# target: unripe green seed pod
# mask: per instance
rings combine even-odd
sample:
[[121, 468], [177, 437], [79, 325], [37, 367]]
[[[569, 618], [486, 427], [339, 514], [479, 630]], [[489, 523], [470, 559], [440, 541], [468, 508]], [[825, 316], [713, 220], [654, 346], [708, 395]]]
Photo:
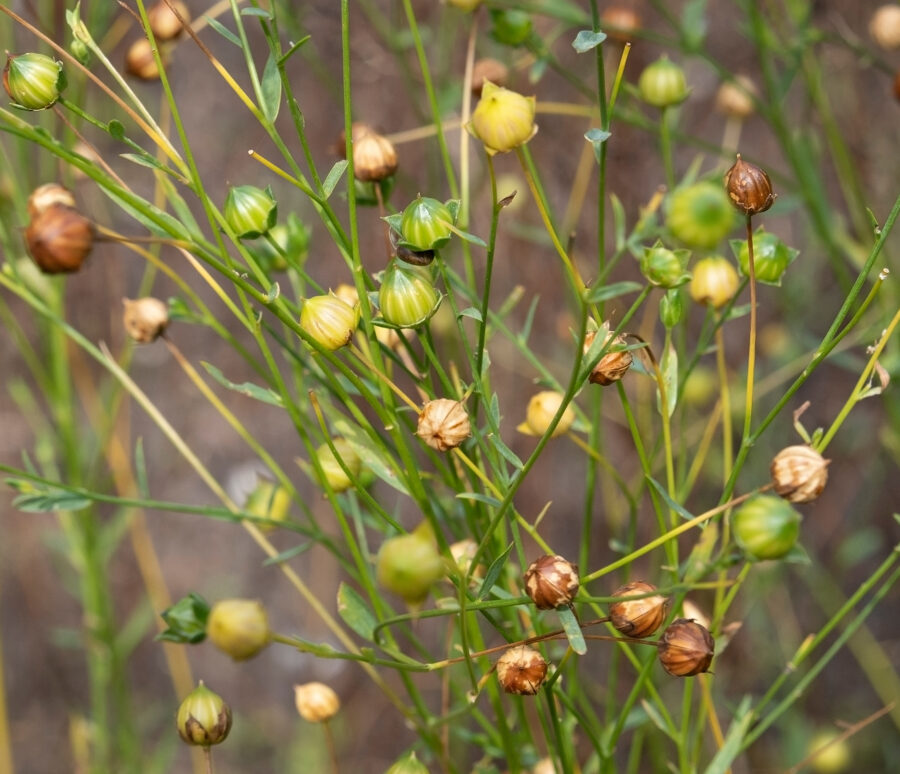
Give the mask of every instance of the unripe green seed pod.
[[181, 703], [176, 716], [176, 728], [183, 741], [190, 745], [202, 746], [206, 747], [223, 742], [228, 736], [232, 723], [231, 710], [222, 698], [207, 688], [201, 680], [196, 688]]
[[6, 65], [3, 72], [3, 84], [6, 91], [15, 104], [22, 108], [33, 111], [46, 109], [55, 104], [66, 84], [65, 76], [62, 63], [46, 55], [37, 53], [28, 53], [20, 55], [8, 55]]
[[446, 4], [466, 12], [471, 12], [481, 5], [482, 0], [445, 0]]
[[646, 248], [640, 259], [640, 268], [642, 273], [649, 282], [663, 288], [674, 288], [684, 284], [690, 280], [691, 276], [686, 270], [688, 252], [681, 250], [674, 251], [663, 247], [659, 243], [651, 248]]
[[69, 45], [69, 51], [79, 63], [85, 66], [89, 66], [92, 59], [92, 53], [86, 44], [82, 41], [74, 38]]
[[413, 328], [422, 325], [437, 311], [442, 297], [432, 283], [427, 270], [420, 270], [410, 265], [405, 265], [395, 262], [386, 271], [379, 292], [379, 308], [385, 321], [400, 328]]
[[425, 524], [414, 532], [389, 538], [382, 544], [376, 559], [376, 578], [381, 586], [403, 598], [410, 605], [417, 606], [425, 600], [433, 584], [443, 577], [445, 568], [432, 534]]
[[473, 134], [483, 142], [488, 153], [507, 152], [524, 144], [532, 138], [537, 130], [534, 120], [536, 108], [535, 98], [525, 96], [487, 81], [483, 84], [481, 98], [472, 115], [470, 127]]
[[689, 94], [682, 68], [670, 61], [668, 57], [664, 56], [645, 68], [639, 77], [638, 88], [641, 98], [649, 104], [659, 108], [664, 108], [676, 105], [685, 100]]
[[[782, 277], [788, 267], [798, 255], [799, 251], [784, 244], [777, 235], [758, 229], [754, 234], [753, 242], [754, 250], [754, 268], [757, 281], [771, 285], [780, 286]], [[749, 276], [749, 248], [747, 240], [732, 240], [730, 244], [734, 253], [737, 258], [741, 272], [745, 276]]]
[[385, 774], [429, 774], [427, 767], [418, 760], [414, 751], [412, 751], [397, 761], [387, 770]]
[[261, 603], [255, 600], [241, 599], [225, 599], [215, 604], [210, 611], [206, 630], [207, 636], [214, 645], [237, 661], [249, 659], [268, 645], [271, 635], [268, 624], [268, 617], [265, 609]]
[[[287, 488], [268, 479], [260, 476], [254, 489], [248, 497], [244, 505], [244, 511], [254, 516], [267, 519], [274, 522], [282, 522], [287, 520], [291, 504], [291, 497]], [[276, 528], [274, 524], [261, 524], [257, 525], [264, 531], [270, 531]]]
[[225, 202], [224, 215], [229, 226], [240, 239], [253, 239], [265, 234], [275, 225], [277, 218], [277, 203], [269, 189], [264, 190], [250, 185], [243, 185], [230, 188]]
[[304, 302], [300, 318], [300, 327], [325, 349], [334, 351], [348, 344], [357, 327], [359, 319], [359, 307], [352, 307], [332, 293], [311, 297]]
[[670, 329], [676, 326], [684, 317], [684, 303], [682, 295], [678, 288], [667, 290], [660, 300], [659, 307], [659, 311], [660, 319], [666, 328]]
[[720, 256], [712, 256], [699, 260], [693, 268], [690, 286], [690, 293], [693, 300], [698, 303], [711, 306], [717, 309], [722, 307], [730, 301], [738, 289], [739, 281], [737, 271], [729, 260]]
[[777, 559], [789, 553], [794, 546], [799, 535], [801, 516], [787, 501], [779, 497], [770, 495], [755, 495], [740, 506], [732, 515], [732, 528], [736, 542], [750, 558], [757, 560]]
[[354, 480], [358, 478], [362, 467], [362, 460], [348, 441], [342, 438], [335, 438], [333, 443], [340, 459], [353, 478], [347, 476], [328, 444], [323, 444], [317, 450], [316, 454], [326, 482], [334, 492], [339, 493], [351, 488], [354, 484]]
[[719, 185], [711, 182], [702, 182], [675, 190], [671, 196], [666, 221], [667, 227], [676, 238], [690, 248], [710, 249], [719, 244], [731, 231], [735, 224], [735, 214], [727, 195]]
[[529, 13], [519, 10], [491, 10], [491, 17], [492, 27], [490, 32], [492, 37], [499, 42], [509, 46], [519, 46], [527, 41], [532, 31], [532, 20]]
[[414, 251], [423, 251], [436, 249], [447, 243], [452, 235], [453, 215], [447, 206], [434, 198], [419, 196], [405, 208], [401, 218], [400, 227], [403, 242]]

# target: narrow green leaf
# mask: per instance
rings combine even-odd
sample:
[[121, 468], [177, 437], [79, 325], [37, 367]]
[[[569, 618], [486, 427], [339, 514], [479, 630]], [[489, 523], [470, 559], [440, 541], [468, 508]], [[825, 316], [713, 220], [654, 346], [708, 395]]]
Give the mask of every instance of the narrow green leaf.
[[647, 716], [656, 727], [668, 737], [674, 741], [679, 741], [674, 735], [672, 731], [666, 723], [663, 717], [654, 706], [650, 704], [647, 700], [642, 700], [641, 705]]
[[572, 609], [568, 606], [557, 607], [557, 612], [563, 629], [569, 642], [570, 646], [575, 653], [582, 655], [587, 652], [587, 647], [581, 627]]
[[651, 477], [647, 477], [647, 481], [654, 487], [666, 503], [667, 507], [674, 511], [687, 521], [695, 517], [681, 505], [676, 502], [671, 498], [663, 485]]
[[168, 173], [172, 171], [164, 164], [154, 157], [136, 153], [121, 153], [119, 157], [145, 167], [157, 169]]
[[383, 447], [378, 446], [369, 438], [358, 424], [350, 422], [329, 403], [324, 402], [320, 404], [325, 412], [329, 417], [336, 434], [348, 441], [360, 458], [364, 466], [371, 471], [380, 479], [401, 493], [408, 495], [409, 491], [389, 464], [390, 460]]
[[168, 177], [159, 178], [159, 182], [164, 190], [166, 197], [174, 213], [184, 226], [198, 239], [203, 239], [203, 234], [192, 213], [190, 208], [173, 183]]
[[735, 713], [732, 722], [726, 735], [724, 743], [705, 770], [704, 774], [725, 774], [741, 751], [742, 742], [748, 731], [754, 715], [750, 711], [751, 698], [746, 695], [742, 700]]
[[615, 245], [616, 253], [620, 252], [624, 249], [626, 241], [626, 218], [624, 206], [621, 201], [615, 194], [610, 194], [610, 200], [613, 212], [614, 222]]
[[630, 293], [638, 292], [643, 289], [643, 285], [639, 283], [631, 281], [624, 281], [607, 285], [603, 285], [588, 289], [585, 294], [585, 303], [599, 303]]
[[340, 582], [337, 598], [337, 606], [338, 612], [346, 624], [355, 632], [364, 639], [368, 641], [374, 641], [374, 630], [377, 622], [375, 617], [367, 604], [356, 590], [344, 582]]
[[591, 50], [605, 41], [608, 36], [602, 32], [595, 32], [591, 30], [580, 30], [571, 44], [577, 53], [584, 53]]
[[523, 470], [524, 464], [520, 458], [499, 438], [499, 436], [494, 435], [489, 438], [491, 443], [504, 458], [517, 470]]
[[690, 0], [684, 7], [682, 13], [682, 22], [681, 27], [683, 39], [689, 51], [700, 51], [708, 29], [706, 14], [708, 0]]
[[454, 496], [458, 499], [468, 500], [480, 502], [487, 504], [493, 507], [496, 507], [500, 505], [500, 501], [489, 495], [485, 495], [480, 493], [468, 492], [461, 492]]
[[79, 494], [62, 490], [48, 488], [30, 493], [25, 493], [13, 499], [13, 507], [25, 512], [42, 512], [75, 511], [83, 510], [91, 505], [91, 500]]
[[468, 307], [462, 310], [458, 313], [458, 317], [468, 317], [476, 320], [479, 322], [483, 322], [483, 318], [480, 310], [474, 307]]
[[240, 14], [246, 17], [259, 17], [267, 20], [271, 20], [272, 16], [270, 12], [260, 8], [249, 7], [241, 9]]
[[135, 443], [134, 463], [136, 484], [138, 492], [141, 498], [149, 499], [149, 489], [147, 469], [142, 438], [140, 436]]
[[313, 547], [314, 543], [310, 542], [305, 542], [281, 552], [274, 556], [267, 558], [262, 565], [264, 567], [276, 565], [283, 563], [304, 553], [308, 550]]
[[[678, 395], [678, 357], [675, 348], [671, 344], [663, 354], [662, 360], [660, 364], [660, 370], [666, 394], [666, 408], [667, 414], [670, 418], [674, 412], [677, 403]], [[661, 414], [663, 409], [660, 398], [660, 392], [657, 387], [657, 409]]]
[[324, 180], [322, 186], [326, 199], [330, 197], [345, 171], [348, 165], [348, 160], [342, 159], [335, 163]]
[[492, 562], [487, 571], [478, 594], [477, 599], [484, 599], [492, 589], [500, 575], [512, 549], [514, 544], [511, 542], [501, 555]]
[[[262, 102], [261, 106], [263, 113], [270, 123], [274, 123], [280, 111], [282, 92], [282, 83], [277, 61], [271, 51], [265, 65], [260, 85], [260, 92]], [[246, 11], [259, 9], [243, 9]]]
[[457, 228], [451, 224], [447, 224], [451, 231], [462, 239], [476, 245], [486, 248], [487, 246], [486, 241], [475, 235]]
[[209, 25], [213, 29], [223, 37], [228, 40], [239, 48], [243, 47], [242, 46], [240, 39], [233, 33], [212, 17], [208, 16], [204, 16], [204, 18]]
[[271, 389], [261, 387], [257, 385], [247, 382], [240, 384], [233, 383], [226, 378], [219, 369], [208, 363], [201, 361], [203, 366], [212, 377], [220, 384], [228, 389], [271, 405], [280, 406], [284, 406], [281, 397]]

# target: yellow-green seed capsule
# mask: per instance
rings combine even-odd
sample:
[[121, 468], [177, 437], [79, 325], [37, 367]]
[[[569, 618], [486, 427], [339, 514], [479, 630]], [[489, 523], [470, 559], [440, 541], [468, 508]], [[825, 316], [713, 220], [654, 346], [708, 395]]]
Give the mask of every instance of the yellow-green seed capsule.
[[717, 309], [723, 307], [732, 299], [738, 288], [740, 282], [737, 271], [731, 262], [722, 256], [712, 256], [699, 260], [693, 268], [691, 282], [689, 288], [692, 299], [697, 303], [711, 306]]
[[638, 89], [642, 99], [649, 104], [659, 108], [665, 108], [679, 104], [685, 100], [689, 94], [683, 69], [664, 56], [655, 62], [647, 66], [640, 75], [638, 83]]
[[735, 224], [735, 213], [725, 192], [719, 185], [706, 181], [677, 189], [670, 197], [668, 212], [666, 218], [666, 226], [677, 239], [690, 248], [709, 249], [716, 247], [731, 231]]
[[349, 343], [357, 327], [359, 319], [359, 307], [352, 307], [332, 293], [311, 297], [304, 302], [301, 312], [300, 327], [324, 348], [333, 351], [339, 349]]
[[[540, 436], [545, 434], [550, 425], [553, 418], [559, 410], [564, 396], [560, 392], [550, 391], [542, 391], [531, 398], [527, 407], [525, 422], [518, 426], [517, 430], [525, 435]], [[574, 423], [575, 414], [571, 406], [567, 406], [553, 432], [551, 437], [556, 437], [566, 433]]]
[[[248, 497], [244, 505], [244, 511], [251, 515], [266, 519], [272, 522], [283, 522], [287, 520], [291, 504], [291, 495], [287, 488], [261, 476], [259, 476], [255, 487]], [[264, 531], [270, 531], [276, 528], [276, 524], [259, 523], [259, 528]]]
[[332, 441], [341, 461], [353, 478], [349, 477], [346, 471], [342, 468], [330, 447], [326, 444], [321, 445], [317, 450], [316, 454], [326, 482], [334, 492], [339, 493], [351, 488], [360, 474], [363, 462], [351, 444], [346, 439], [337, 438]]
[[232, 723], [232, 715], [229, 707], [222, 698], [207, 688], [201, 680], [196, 688], [181, 703], [176, 716], [176, 727], [181, 738], [186, 744], [206, 747], [223, 742], [228, 736]]
[[413, 328], [424, 324], [437, 310], [441, 301], [441, 295], [433, 285], [427, 271], [395, 262], [385, 273], [379, 293], [379, 308], [385, 321], [400, 328]]
[[688, 254], [685, 250], [670, 250], [658, 244], [650, 248], [646, 248], [640, 259], [640, 268], [642, 273], [649, 282], [663, 288], [674, 288], [684, 284], [690, 280], [691, 276], [686, 270]]
[[740, 506], [732, 515], [732, 529], [736, 542], [750, 558], [757, 560], [768, 560], [781, 558], [790, 552], [796, 542], [799, 535], [801, 516], [785, 499], [771, 495], [755, 495]]
[[445, 567], [436, 545], [433, 534], [427, 524], [424, 524], [411, 533], [389, 538], [382, 544], [376, 559], [376, 578], [381, 586], [404, 599], [409, 604], [415, 606], [421, 604], [427, 596], [432, 586], [444, 575]]
[[237, 237], [243, 239], [253, 239], [265, 234], [275, 225], [277, 218], [277, 203], [269, 190], [265, 190], [249, 185], [230, 187], [225, 203], [224, 212], [226, 221]]
[[266, 610], [259, 601], [246, 599], [225, 599], [215, 604], [210, 611], [206, 629], [207, 636], [215, 646], [238, 661], [251, 658], [268, 645], [271, 637]]
[[[776, 234], [770, 233], [761, 228], [754, 232], [753, 244], [754, 250], [754, 267], [756, 280], [761, 283], [779, 286], [783, 275], [792, 262], [796, 259], [799, 251], [786, 245]], [[741, 273], [745, 276], [749, 276], [749, 246], [747, 240], [731, 240], [732, 250], [736, 256]]]
[[536, 102], [534, 97], [526, 97], [516, 92], [487, 81], [482, 86], [481, 99], [473, 112], [470, 126], [473, 134], [483, 142], [488, 153], [507, 152], [527, 143], [537, 131], [535, 120]]
[[414, 751], [396, 761], [384, 774], [429, 774], [427, 767], [418, 760]]
[[400, 227], [403, 243], [412, 250], [417, 251], [433, 250], [441, 247], [448, 242], [452, 234], [453, 216], [449, 208], [443, 203], [433, 198], [419, 196], [405, 208], [401, 218]]
[[55, 104], [66, 84], [62, 63], [46, 55], [37, 53], [27, 53], [20, 55], [8, 55], [6, 65], [3, 72], [3, 84], [6, 91], [15, 104], [22, 108], [34, 111], [47, 109]]

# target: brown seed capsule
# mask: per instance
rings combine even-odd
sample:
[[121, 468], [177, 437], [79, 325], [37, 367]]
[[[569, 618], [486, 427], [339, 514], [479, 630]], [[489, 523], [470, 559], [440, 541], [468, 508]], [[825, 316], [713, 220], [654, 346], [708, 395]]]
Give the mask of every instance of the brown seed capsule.
[[715, 104], [717, 111], [731, 118], [744, 119], [752, 115], [755, 109], [754, 96], [758, 93], [755, 85], [746, 75], [737, 75], [734, 81], [723, 82], [716, 93]]
[[624, 43], [632, 41], [635, 33], [641, 29], [641, 17], [630, 7], [619, 5], [610, 5], [604, 10], [601, 17], [601, 27], [611, 39]]
[[724, 179], [726, 190], [734, 206], [747, 215], [752, 215], [764, 212], [771, 207], [776, 197], [772, 190], [771, 182], [766, 172], [757, 166], [742, 160], [738, 153], [736, 163], [726, 173]]
[[183, 32], [183, 23], [190, 23], [190, 12], [181, 0], [160, 0], [147, 10], [148, 21], [154, 36], [158, 41], [166, 41], [175, 39]]
[[295, 704], [299, 714], [304, 720], [314, 723], [322, 723], [333, 717], [340, 710], [340, 701], [334, 690], [321, 682], [312, 682], [301, 685], [295, 685]]
[[74, 272], [78, 270], [92, 248], [94, 235], [91, 222], [71, 207], [61, 204], [54, 204], [49, 206], [31, 220], [24, 233], [27, 249], [37, 265], [44, 272], [49, 274]]
[[707, 671], [713, 658], [715, 643], [710, 633], [706, 628], [692, 620], [682, 618], [674, 621], [665, 631], [660, 640], [659, 659], [664, 669], [673, 676], [693, 676]]
[[781, 450], [773, 459], [770, 469], [776, 493], [790, 502], [797, 503], [809, 502], [819, 497], [827, 482], [829, 460], [825, 460], [819, 452], [806, 445], [793, 445]]
[[32, 220], [49, 207], [56, 204], [71, 208], [75, 207], [74, 195], [65, 187], [57, 183], [47, 183], [36, 188], [30, 195], [27, 202], [27, 210]]
[[[618, 347], [627, 346], [624, 338], [620, 336], [615, 339], [609, 351], [601, 358], [592, 371], [589, 377], [590, 383], [607, 386], [620, 380], [632, 365], [634, 357], [630, 351], [611, 351]], [[596, 336], [596, 332], [590, 332], [585, 336], [584, 353], [588, 352]], [[607, 340], [612, 336], [608, 333]]]
[[[155, 60], [152, 47], [148, 39], [140, 38], [131, 45], [126, 53], [125, 62], [125, 69], [128, 74], [142, 80], [157, 80], [159, 76], [159, 69]], [[162, 48], [160, 53], [164, 66], [167, 62]]]
[[[624, 635], [636, 638], [644, 638], [654, 633], [665, 620], [669, 599], [660, 595], [656, 595], [633, 599], [626, 599], [610, 604], [609, 613], [613, 626]], [[631, 597], [656, 591], [655, 585], [642, 581], [635, 581], [622, 586], [612, 593], [614, 597]]]
[[169, 322], [168, 308], [165, 302], [153, 297], [145, 297], [135, 300], [123, 298], [124, 311], [123, 316], [123, 325], [128, 335], [135, 341], [139, 343], [149, 343], [155, 341], [164, 331]]
[[880, 47], [886, 50], [891, 50], [900, 47], [900, 5], [891, 3], [881, 6], [875, 12], [871, 18], [869, 26], [870, 35]]
[[553, 609], [571, 603], [578, 591], [580, 584], [577, 566], [558, 555], [544, 555], [531, 563], [524, 576], [526, 592], [538, 609]]
[[539, 689], [547, 674], [548, 665], [538, 651], [526, 645], [521, 645], [508, 649], [498, 661], [496, 667], [499, 682], [505, 692], [518, 695], [535, 695]]
[[442, 398], [427, 402], [418, 418], [417, 435], [429, 446], [441, 452], [457, 447], [465, 441], [471, 434], [470, 422], [464, 407], [461, 402]]
[[507, 66], [498, 60], [490, 58], [483, 58], [475, 62], [473, 66], [470, 84], [472, 94], [480, 98], [485, 81], [488, 81], [499, 86], [506, 86], [509, 76], [509, 71]]
[[[354, 122], [351, 128], [352, 132], [354, 177], [363, 182], [381, 181], [395, 173], [398, 166], [397, 154], [392, 143], [386, 138], [364, 123]], [[342, 156], [345, 149], [342, 135], [339, 149]]]

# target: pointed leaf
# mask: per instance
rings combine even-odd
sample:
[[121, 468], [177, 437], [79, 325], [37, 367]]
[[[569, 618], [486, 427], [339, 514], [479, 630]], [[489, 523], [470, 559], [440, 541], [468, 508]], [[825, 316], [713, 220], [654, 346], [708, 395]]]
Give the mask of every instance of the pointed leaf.
[[[678, 394], [678, 360], [677, 353], [674, 346], [670, 345], [664, 353], [660, 365], [660, 370], [666, 395], [666, 407], [667, 415], [671, 417], [677, 404]], [[657, 386], [657, 409], [662, 414], [661, 396], [659, 388]]]
[[30, 512], [79, 511], [91, 506], [91, 499], [76, 493], [48, 487], [34, 492], [21, 494], [13, 500], [13, 506], [22, 511]]
[[514, 543], [511, 542], [501, 555], [492, 562], [487, 571], [478, 594], [477, 599], [484, 599], [491, 590], [499, 577], [513, 547]]
[[368, 641], [374, 641], [374, 631], [377, 621], [369, 607], [358, 592], [346, 583], [340, 582], [337, 598], [338, 612], [346, 624], [355, 632], [364, 639]]
[[647, 477], [647, 480], [657, 491], [665, 502], [668, 508], [674, 511], [687, 521], [695, 517], [690, 513], [681, 505], [676, 502], [672, 499], [663, 485], [651, 477]]
[[238, 47], [242, 46], [240, 39], [233, 33], [215, 19], [209, 16], [204, 16], [205, 21], [209, 24], [211, 28]]
[[324, 180], [322, 186], [326, 199], [330, 197], [345, 171], [348, 165], [348, 160], [342, 159], [335, 163]]
[[572, 609], [567, 606], [562, 606], [557, 609], [561, 624], [568, 640], [570, 646], [575, 653], [582, 655], [588, 651], [581, 627]]
[[585, 303], [599, 303], [630, 293], [638, 292], [642, 290], [644, 286], [639, 283], [631, 281], [624, 281], [608, 285], [602, 285], [587, 289], [585, 293]]
[[742, 743], [748, 731], [754, 715], [750, 711], [751, 698], [746, 695], [742, 700], [735, 713], [732, 722], [726, 735], [724, 743], [705, 770], [704, 774], [725, 774], [741, 751]]
[[[280, 110], [282, 91], [282, 83], [277, 61], [270, 51], [263, 73], [260, 85], [261, 106], [263, 113], [271, 124], [276, 120]], [[247, 11], [260, 9], [243, 9]]]
[[582, 30], [577, 33], [572, 45], [577, 53], [584, 53], [594, 48], [602, 43], [606, 40], [607, 36], [604, 32], [595, 32], [591, 30]]
[[223, 386], [228, 389], [271, 405], [280, 406], [284, 406], [281, 397], [271, 389], [265, 388], [259, 386], [248, 382], [240, 384], [233, 383], [226, 378], [219, 369], [208, 363], [201, 361], [203, 366], [212, 377]]

